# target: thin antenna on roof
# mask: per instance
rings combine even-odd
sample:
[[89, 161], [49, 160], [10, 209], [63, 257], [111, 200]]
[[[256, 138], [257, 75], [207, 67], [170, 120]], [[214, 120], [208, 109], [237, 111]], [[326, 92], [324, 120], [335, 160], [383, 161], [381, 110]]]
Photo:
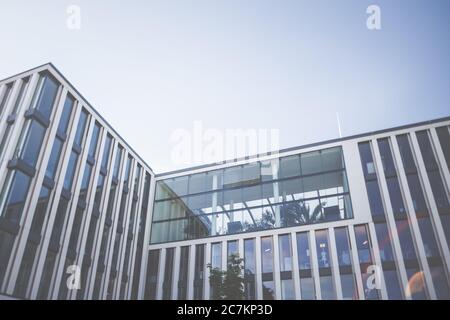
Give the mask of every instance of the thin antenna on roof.
[[336, 112], [337, 125], [338, 125], [339, 138], [342, 138], [342, 133], [341, 129], [340, 120], [338, 112]]

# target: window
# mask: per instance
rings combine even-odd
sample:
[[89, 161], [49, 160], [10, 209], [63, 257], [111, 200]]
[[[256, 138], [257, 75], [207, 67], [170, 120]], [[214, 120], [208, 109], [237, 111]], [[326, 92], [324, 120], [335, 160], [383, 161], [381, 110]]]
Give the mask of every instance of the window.
[[43, 226], [50, 198], [50, 189], [46, 188], [47, 187], [42, 186], [36, 207], [35, 213], [34, 213], [30, 232], [35, 233], [33, 234], [41, 235], [42, 227]]
[[82, 146], [83, 139], [85, 134], [85, 130], [87, 125], [88, 114], [86, 110], [84, 109], [83, 109], [80, 115], [80, 118], [79, 118], [76, 132], [74, 141], [74, 145]]
[[94, 128], [91, 139], [89, 147], [88, 156], [92, 158], [95, 158], [95, 154], [97, 147], [97, 143], [98, 141], [101, 128], [99, 124], [96, 121]]
[[189, 192], [190, 194], [202, 192], [207, 191], [206, 180], [206, 173], [202, 173], [198, 174], [190, 175], [189, 180]]
[[448, 126], [444, 126], [436, 129], [437, 133], [440, 143], [447, 165], [448, 168], [450, 168], [450, 129]]
[[386, 177], [395, 176], [396, 174], [396, 170], [393, 157], [392, 155], [388, 138], [383, 138], [385, 139], [379, 139], [378, 142], [379, 149], [383, 166], [384, 172], [386, 176]]
[[112, 137], [108, 134], [106, 138], [105, 144], [102, 157], [101, 167], [105, 169], [107, 169], [109, 160], [112, 142]]
[[159, 258], [159, 250], [149, 250], [148, 260], [146, 278], [146, 283], [144, 297], [145, 300], [152, 300], [156, 299], [157, 281], [158, 276]]
[[6, 83], [3, 93], [0, 97], [1, 97], [0, 102], [0, 116], [1, 116], [8, 100], [12, 89], [13, 84], [12, 82], [7, 84]]
[[281, 272], [288, 271], [292, 271], [292, 252], [291, 247], [290, 236], [291, 235], [288, 234], [284, 235], [280, 235], [279, 238], [279, 248], [280, 266], [280, 270]]
[[320, 231], [316, 231], [316, 243], [317, 257], [319, 268], [330, 268], [331, 266], [331, 257], [329, 252], [328, 239], [328, 234], [327, 230], [318, 230]]
[[396, 270], [386, 270], [383, 272], [384, 278], [384, 283], [385, 283], [389, 301], [390, 300], [399, 300], [403, 299], [402, 290], [401, 290], [399, 281]]
[[363, 170], [364, 174], [366, 178], [366, 179], [375, 174], [375, 167], [372, 154], [371, 147], [369, 142], [364, 142], [366, 143], [360, 143], [359, 145], [359, 149]]
[[369, 277], [373, 276], [371, 271], [369, 270], [369, 266], [373, 263], [372, 250], [371, 243], [369, 237], [369, 231], [367, 225], [360, 225], [354, 227], [355, 234], [356, 244], [359, 260], [364, 291], [365, 299], [379, 299], [380, 295], [379, 289], [370, 287], [369, 284], [370, 284]]
[[450, 291], [447, 278], [446, 277], [446, 273], [443, 267], [441, 266], [432, 266], [434, 267], [430, 267], [430, 271], [434, 286], [437, 297], [437, 299], [444, 300], [449, 300], [450, 298]]
[[17, 147], [15, 153], [15, 157], [19, 158], [23, 160], [32, 167], [36, 165], [44, 137], [45, 132], [45, 128], [38, 122], [34, 120], [29, 120], [30, 124], [28, 128], [26, 127], [23, 129], [27, 132], [24, 140], [20, 139]]
[[228, 241], [227, 244], [227, 253], [228, 259], [233, 255], [238, 257], [236, 258], [239, 258], [238, 241], [236, 240], [232, 240], [234, 241]]
[[400, 243], [401, 248], [403, 255], [404, 260], [417, 260], [417, 257], [414, 245], [414, 242], [411, 234], [409, 222], [408, 220], [398, 220], [400, 221], [396, 221], [396, 225]]
[[261, 244], [262, 268], [262, 272], [265, 273], [269, 273], [273, 272], [273, 258], [272, 241], [272, 237], [264, 237], [262, 238], [261, 239]]
[[280, 263], [281, 281], [281, 285], [282, 299], [288, 300], [291, 299], [295, 299], [295, 294], [292, 277], [292, 254], [290, 234], [279, 235], [279, 255]]
[[123, 149], [123, 148], [119, 145], [116, 156], [114, 166], [113, 176], [115, 179], [119, 179], [118, 178], [120, 167], [121, 160]]
[[297, 233], [297, 247], [298, 261], [299, 269], [302, 270], [307, 270], [311, 269], [310, 254], [309, 242], [308, 238], [308, 234], [307, 232], [303, 232], [301, 233]]
[[399, 182], [397, 177], [386, 178], [387, 182], [387, 185], [391, 203], [392, 209], [395, 216], [404, 216], [406, 213], [406, 209], [405, 209], [401, 191], [400, 188]]
[[211, 246], [211, 267], [213, 268], [222, 269], [222, 261], [221, 257], [222, 257], [221, 247], [221, 243], [213, 243]]
[[272, 237], [262, 237], [261, 240], [261, 248], [262, 270], [262, 276], [263, 284], [262, 282], [263, 290], [263, 299], [267, 300], [271, 300], [275, 298], [275, 292], [273, 274], [273, 244]]
[[63, 186], [66, 190], [70, 191], [72, 188], [73, 181], [75, 173], [77, 163], [78, 159], [78, 155], [75, 151], [71, 151], [71, 155], [70, 156], [69, 161], [64, 180]]
[[[151, 243], [180, 240], [195, 239], [203, 237], [257, 231], [274, 228], [341, 220], [353, 217], [348, 185], [343, 161], [341, 148], [332, 148], [311, 153], [305, 160], [309, 167], [307, 176], [300, 177], [300, 155], [281, 158], [281, 170], [287, 177], [274, 181], [267, 181], [281, 178], [276, 175], [278, 158], [267, 163], [257, 162], [223, 169], [166, 179], [157, 182], [155, 197]], [[318, 169], [326, 172], [318, 172], [311, 167], [313, 158], [320, 163]], [[292, 165], [298, 171], [295, 176], [291, 176]]]
[[364, 225], [358, 225], [360, 226], [355, 226], [355, 235], [358, 254], [359, 258], [359, 262], [362, 264], [368, 264], [372, 263], [372, 259], [371, 246], [370, 241], [368, 237], [368, 231], [366, 226]]
[[57, 131], [60, 133], [66, 133], [69, 125], [70, 119], [74, 104], [75, 101], [73, 97], [69, 95], [67, 95], [59, 122]]
[[300, 176], [300, 159], [298, 155], [293, 155], [295, 156], [283, 157], [280, 160], [280, 178], [284, 178], [296, 176]]
[[183, 300], [187, 298], [188, 280], [188, 275], [189, 255], [189, 246], [183, 246], [182, 248], [181, 246], [180, 257], [179, 273], [178, 288], [178, 298], [179, 300]]
[[408, 281], [407, 288], [406, 286], [405, 293], [406, 297], [415, 300], [423, 300], [427, 299], [427, 295], [425, 281], [423, 272], [416, 268], [407, 268], [406, 270]]
[[314, 284], [313, 278], [311, 277], [307, 277], [305, 278], [301, 278], [300, 280], [300, 284], [301, 296], [302, 300], [315, 300], [316, 298]]
[[397, 141], [399, 148], [404, 168], [407, 174], [410, 173], [417, 172], [417, 170], [413, 154], [412, 153], [411, 147], [409, 142], [408, 135], [404, 134], [406, 135], [401, 135], [397, 136]]
[[431, 257], [440, 257], [439, 250], [435, 237], [435, 233], [431, 221], [429, 217], [422, 217], [417, 219], [425, 251], [426, 257], [430, 258]]
[[244, 280], [245, 288], [244, 286], [245, 296], [247, 300], [252, 300], [256, 299], [256, 294], [255, 277], [256, 269], [255, 262], [256, 264], [255, 251], [255, 239], [245, 239], [244, 242]]
[[45, 74], [46, 75], [41, 75], [40, 82], [39, 94], [35, 96], [34, 108], [38, 110], [49, 120], [51, 114], [54, 103], [56, 96], [59, 84], [49, 75]]
[[356, 288], [354, 275], [352, 273], [348, 273], [346, 274], [342, 274], [340, 275], [342, 291], [343, 299], [348, 300], [357, 300], [358, 298], [358, 294]]
[[375, 228], [381, 260], [383, 262], [393, 262], [394, 260], [394, 256], [392, 248], [392, 238], [389, 232], [386, 222], [378, 222], [380, 223], [375, 223]]
[[198, 244], [200, 245], [196, 245], [195, 256], [195, 262], [194, 285], [194, 298], [195, 300], [199, 300], [203, 299], [203, 283], [204, 279], [205, 257], [204, 253], [205, 249], [205, 245], [203, 244]]
[[336, 228], [335, 230], [336, 246], [337, 250], [338, 262], [339, 266], [351, 266], [352, 264], [351, 259], [350, 242], [349, 244], [348, 232], [346, 227], [341, 227], [343, 228]]
[[408, 174], [407, 176], [407, 180], [409, 188], [412, 198], [414, 207], [416, 214], [420, 216], [423, 215], [428, 215], [428, 210], [426, 202], [424, 196], [422, 186], [419, 179], [418, 175], [415, 173], [413, 174]]
[[56, 172], [58, 165], [63, 145], [63, 143], [60, 139], [56, 138], [54, 142], [46, 170], [46, 177], [52, 180], [55, 178]]
[[164, 300], [168, 300], [171, 298], [172, 288], [172, 284], [174, 256], [174, 248], [167, 248], [166, 251], [165, 269], [164, 271], [163, 292], [162, 299]]
[[14, 222], [18, 224], [20, 220], [24, 206], [31, 180], [31, 178], [27, 175], [17, 170], [8, 172], [5, 184], [1, 194], [0, 195], [0, 204], [1, 212], [0, 216], [2, 216], [9, 220]]
[[435, 157], [433, 148], [429, 139], [428, 132], [428, 131], [424, 130], [426, 131], [420, 131], [416, 133], [417, 138], [419, 146], [424, 162], [424, 164], [427, 170], [431, 171], [436, 170], [438, 169], [438, 165]]
[[12, 110], [10, 114], [16, 114], [20, 107], [22, 103], [24, 98], [24, 94], [28, 87], [29, 81], [29, 77], [22, 79], [21, 86]]

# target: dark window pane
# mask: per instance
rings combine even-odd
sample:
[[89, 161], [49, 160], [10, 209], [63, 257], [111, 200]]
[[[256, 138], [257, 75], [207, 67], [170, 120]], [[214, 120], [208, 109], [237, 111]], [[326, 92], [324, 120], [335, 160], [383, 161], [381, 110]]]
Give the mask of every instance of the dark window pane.
[[297, 242], [298, 262], [299, 268], [300, 270], [304, 270], [311, 269], [310, 254], [308, 235], [307, 231], [301, 233], [297, 233]]
[[33, 167], [36, 165], [42, 144], [45, 132], [45, 128], [38, 122], [33, 119], [29, 128], [27, 132], [27, 135], [22, 145], [17, 148], [16, 152], [16, 156], [20, 157], [23, 160], [28, 164]]
[[450, 203], [445, 189], [443, 183], [440, 173], [437, 171], [428, 172], [428, 175], [433, 195], [440, 214], [450, 214]]
[[384, 221], [379, 223], [375, 223], [375, 228], [378, 244], [379, 249], [380, 251], [380, 255], [382, 262], [385, 262], [394, 261], [394, 257], [392, 247], [392, 238], [387, 227], [387, 225]]
[[162, 298], [163, 300], [167, 300], [171, 298], [172, 288], [173, 267], [174, 259], [174, 248], [170, 248], [166, 249], [166, 257], [164, 274], [163, 289], [163, 293]]
[[253, 239], [248, 239], [244, 240], [244, 262], [245, 274], [250, 274], [254, 275], [256, 271], [255, 260], [255, 240]]
[[42, 78], [43, 83], [42, 88], [37, 99], [35, 107], [37, 109], [49, 120], [51, 114], [56, 95], [57, 93], [58, 85], [54, 79], [47, 75]]
[[397, 230], [400, 242], [401, 249], [403, 254], [403, 258], [406, 260], [417, 260], [416, 252], [415, 251], [414, 242], [411, 234], [409, 222], [408, 220], [397, 220], [396, 223]]
[[95, 158], [96, 148], [97, 150], [97, 144], [101, 128], [99, 124], [97, 123], [95, 123], [94, 129], [92, 135], [90, 143], [89, 148], [88, 156]]
[[440, 143], [447, 165], [448, 168], [450, 168], [450, 129], [449, 125], [444, 127], [436, 128]]
[[58, 126], [58, 132], [65, 133], [67, 132], [67, 130], [69, 123], [75, 99], [69, 95], [66, 98], [62, 112], [60, 120]]
[[290, 237], [289, 233], [285, 235], [280, 235], [279, 238], [279, 252], [280, 266], [280, 270], [281, 272], [288, 271], [292, 271], [292, 254]]
[[328, 231], [326, 230], [320, 230], [315, 232], [316, 242], [317, 258], [319, 266], [319, 268], [330, 268], [331, 266], [331, 257], [329, 253], [328, 236]]
[[422, 241], [424, 245], [425, 253], [427, 257], [438, 257], [440, 256], [439, 251], [439, 249], [436, 241], [434, 229], [432, 225], [431, 221], [429, 217], [428, 217], [417, 218], [418, 222], [420, 231], [422, 237]]
[[180, 257], [179, 273], [178, 288], [178, 300], [182, 300], [187, 298], [188, 282], [188, 275], [189, 255], [189, 246], [183, 246], [182, 248], [181, 246]]
[[233, 255], [237, 255], [239, 259], [238, 241], [234, 240], [232, 241], [228, 241], [227, 244], [227, 254], [228, 258]]
[[430, 270], [437, 297], [437, 299], [444, 300], [449, 300], [450, 298], [450, 294], [449, 283], [447, 279], [445, 269], [441, 266], [433, 266], [435, 267], [430, 267]]
[[264, 281], [262, 285], [263, 287], [263, 300], [274, 300], [275, 298], [275, 287], [274, 281]]
[[1, 94], [0, 103], [0, 116], [1, 116], [8, 100], [9, 99], [13, 84], [13, 82], [12, 82], [5, 85], [5, 88], [2, 95]]
[[2, 204], [2, 208], [0, 216], [3, 216], [8, 219], [17, 223], [19, 222], [21, 217], [26, 198], [30, 184], [31, 178], [20, 171], [9, 171], [7, 178], [7, 182], [10, 176], [12, 176], [12, 179], [10, 183], [6, 183], [0, 199], [0, 204]]
[[343, 228], [336, 228], [335, 231], [336, 244], [338, 260], [339, 266], [351, 266], [351, 256], [350, 245], [348, 235], [348, 231], [346, 227], [341, 227]]
[[195, 261], [194, 284], [194, 299], [197, 300], [203, 299], [203, 293], [205, 262], [205, 245], [203, 244], [198, 244], [200, 245], [196, 245], [195, 256]]
[[428, 209], [425, 200], [422, 187], [419, 178], [417, 174], [409, 174], [408, 176], [407, 174], [407, 179], [409, 188], [412, 198], [414, 207], [416, 214], [428, 214]]
[[52, 180], [55, 178], [56, 170], [57, 170], [60, 157], [63, 145], [63, 142], [57, 138], [54, 141], [54, 142], [46, 170], [46, 177]]
[[261, 248], [262, 268], [262, 272], [265, 273], [272, 273], [273, 271], [273, 252], [272, 248], [273, 244], [272, 243], [272, 237], [264, 237], [262, 238], [261, 239]]
[[371, 175], [373, 175], [377, 172], [375, 172], [375, 167], [372, 154], [371, 147], [369, 142], [364, 142], [366, 143], [360, 143], [359, 145], [359, 149], [363, 170], [364, 174], [366, 178]]
[[401, 216], [407, 213], [405, 209], [403, 200], [402, 195], [397, 177], [386, 178], [387, 182], [387, 185], [391, 203], [392, 208], [394, 215], [399, 215]]
[[384, 211], [383, 204], [377, 180], [370, 180], [372, 181], [367, 181], [366, 184], [371, 212], [373, 216], [382, 216], [384, 215]]
[[389, 300], [401, 300], [403, 299], [402, 290], [401, 290], [396, 270], [387, 270], [383, 272], [384, 278], [384, 279]]
[[83, 109], [80, 115], [75, 136], [74, 143], [76, 145], [81, 146], [82, 144], [85, 133], [85, 129], [86, 129], [88, 115], [87, 111]]
[[111, 147], [112, 143], [112, 137], [108, 134], [106, 138], [105, 144], [102, 157], [101, 167], [106, 169], [108, 165], [110, 154]]
[[10, 114], [16, 114], [20, 107], [23, 101], [24, 95], [28, 87], [29, 81], [29, 77], [22, 79], [21, 87], [14, 103], [14, 106]]
[[372, 262], [371, 244], [368, 235], [367, 225], [358, 225], [360, 226], [355, 226], [355, 234], [357, 250], [358, 250], [359, 261], [361, 264], [366, 263], [372, 263]]
[[38, 202], [36, 206], [35, 215], [34, 213], [33, 218], [31, 226], [31, 232], [40, 235], [42, 230], [42, 226], [43, 226], [47, 210], [50, 196], [50, 191], [47, 187], [42, 187], [39, 195]]
[[401, 135], [397, 136], [397, 141], [399, 148], [404, 168], [407, 174], [408, 173], [415, 172], [417, 171], [415, 162], [414, 157], [412, 153], [411, 147], [409, 142], [408, 135], [404, 134], [406, 135]]
[[70, 156], [68, 165], [63, 185], [64, 189], [65, 189], [70, 191], [72, 187], [74, 176], [78, 158], [78, 154], [74, 151], [72, 151]]
[[335, 300], [336, 296], [332, 276], [321, 276], [320, 279], [321, 296], [322, 300]]
[[387, 138], [383, 139], [379, 139], [378, 142], [379, 149], [383, 166], [384, 172], [387, 177], [391, 176], [396, 175], [396, 171], [395, 166], [390, 147], [389, 142], [390, 141]]
[[438, 169], [438, 167], [432, 146], [430, 140], [429, 141], [428, 131], [420, 131], [416, 133], [419, 145], [425, 166], [427, 170], [434, 170]]
[[152, 300], [156, 299], [157, 281], [158, 276], [159, 256], [159, 250], [150, 250], [149, 252], [148, 259], [146, 279], [146, 283], [144, 297], [145, 300]]
[[358, 292], [357, 294], [355, 279], [353, 274], [341, 274], [340, 276], [342, 288], [342, 292], [343, 298], [349, 300], [349, 299], [354, 300], [358, 299]]
[[316, 298], [315, 293], [314, 282], [313, 278], [309, 277], [305, 278], [301, 278], [300, 281], [301, 296], [302, 300], [315, 300]]

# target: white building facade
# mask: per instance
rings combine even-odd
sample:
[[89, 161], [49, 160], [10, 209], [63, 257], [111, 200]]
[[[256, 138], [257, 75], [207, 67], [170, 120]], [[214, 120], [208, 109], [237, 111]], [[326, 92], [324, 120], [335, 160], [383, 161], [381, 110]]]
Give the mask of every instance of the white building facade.
[[0, 82], [0, 289], [3, 296], [33, 299], [211, 299], [213, 289], [209, 282], [209, 265], [225, 271], [231, 253], [242, 257], [245, 298], [250, 299], [450, 299], [450, 271], [450, 118], [441, 119], [284, 150], [280, 152], [155, 175], [151, 169], [50, 63]]

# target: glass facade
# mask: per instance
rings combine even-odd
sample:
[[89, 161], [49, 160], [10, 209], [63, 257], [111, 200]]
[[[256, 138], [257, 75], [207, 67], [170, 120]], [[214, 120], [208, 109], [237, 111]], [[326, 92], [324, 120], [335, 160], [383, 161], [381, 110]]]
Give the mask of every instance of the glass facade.
[[262, 162], [252, 163], [245, 165], [158, 181], [156, 187], [151, 243], [202, 238], [212, 236], [257, 231], [274, 228], [287, 227], [342, 220], [353, 217], [350, 198], [341, 148], [332, 148], [314, 152], [282, 158], [271, 164], [272, 173], [268, 176], [266, 165]]

